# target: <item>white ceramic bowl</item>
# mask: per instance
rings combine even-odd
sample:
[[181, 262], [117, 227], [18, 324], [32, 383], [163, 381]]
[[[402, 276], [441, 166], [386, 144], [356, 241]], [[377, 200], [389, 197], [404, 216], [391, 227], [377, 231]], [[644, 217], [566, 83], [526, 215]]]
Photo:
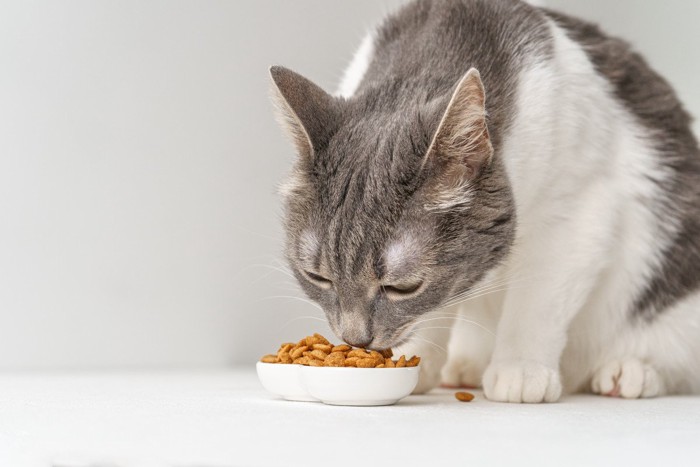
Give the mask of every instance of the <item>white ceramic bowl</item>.
[[390, 368], [358, 368], [312, 367], [293, 364], [277, 364], [257, 362], [257, 372], [260, 380], [265, 389], [287, 400], [298, 401], [319, 401], [332, 405], [361, 406], [371, 406], [392, 405], [410, 394], [417, 385], [419, 377], [419, 367]]
[[419, 367], [389, 368], [347, 368], [325, 367], [310, 367], [302, 366], [302, 372], [303, 380], [307, 390], [315, 398], [327, 404], [353, 406], [369, 406], [392, 405], [410, 394], [417, 385], [419, 376]]
[[302, 366], [293, 364], [280, 364], [257, 362], [256, 368], [259, 379], [264, 388], [270, 392], [290, 401], [318, 401], [308, 393], [302, 380]]

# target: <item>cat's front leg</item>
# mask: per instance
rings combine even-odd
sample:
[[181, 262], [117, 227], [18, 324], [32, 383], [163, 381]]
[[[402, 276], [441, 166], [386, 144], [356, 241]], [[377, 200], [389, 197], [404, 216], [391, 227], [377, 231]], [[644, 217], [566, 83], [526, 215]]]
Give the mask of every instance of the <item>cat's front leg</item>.
[[483, 379], [484, 391], [487, 398], [494, 401], [503, 402], [528, 403], [553, 402], [559, 401], [562, 391], [562, 387], [558, 369], [536, 361], [529, 361], [521, 359], [499, 360], [491, 363], [485, 373]]
[[[585, 303], [605, 262], [605, 235], [590, 229], [603, 229], [606, 224], [602, 218], [599, 224], [581, 225], [574, 221], [562, 222], [547, 232], [540, 232], [536, 240], [523, 243], [512, 259], [512, 277], [520, 277], [519, 282], [507, 291], [497, 332], [494, 353], [491, 361], [483, 377], [483, 386], [486, 397], [493, 401], [514, 402], [553, 402], [558, 400], [562, 392], [559, 368], [560, 358], [566, 344], [569, 325]], [[588, 207], [591, 211], [596, 209], [595, 203], [591, 203]]]
[[563, 314], [561, 308], [553, 309], [544, 300], [544, 294], [534, 286], [529, 292], [516, 289], [509, 291], [504, 302], [503, 312], [498, 327], [495, 347], [491, 362], [483, 376], [482, 383], [485, 394], [488, 399], [501, 402], [532, 403], [557, 401], [561, 397], [562, 387], [559, 372], [559, 360], [565, 344], [567, 327], [573, 314], [569, 309]]
[[[502, 316], [498, 328], [493, 358], [482, 378], [483, 389], [487, 398], [494, 401], [519, 403], [556, 402], [561, 395], [562, 389], [559, 372], [559, 359], [565, 345], [567, 328], [572, 312], [561, 313], [561, 310], [553, 310], [545, 303], [520, 291], [511, 291], [506, 297]], [[539, 293], [534, 290], [531, 294]]]
[[476, 292], [472, 292], [465, 296], [463, 303], [459, 305], [459, 315], [455, 318], [448, 348], [448, 360], [442, 371], [441, 379], [443, 384], [449, 387], [482, 387], [482, 375], [490, 362], [494, 346], [495, 334], [503, 299], [503, 295], [499, 290], [505, 282], [501, 276], [494, 276], [476, 287]]
[[454, 319], [455, 309], [448, 308], [428, 313], [418, 319], [416, 324], [410, 332], [406, 343], [397, 348], [397, 355], [405, 354], [408, 358], [415, 354], [421, 357], [420, 368], [420, 379], [412, 394], [423, 394], [440, 384], [442, 369], [447, 359], [447, 348]]

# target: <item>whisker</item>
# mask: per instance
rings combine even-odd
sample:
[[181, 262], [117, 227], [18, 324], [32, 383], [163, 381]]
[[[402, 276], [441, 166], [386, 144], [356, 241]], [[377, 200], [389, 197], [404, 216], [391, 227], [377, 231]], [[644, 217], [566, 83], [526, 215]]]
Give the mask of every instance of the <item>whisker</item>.
[[[513, 278], [503, 277], [505, 278], [500, 278], [485, 282], [479, 284], [475, 287], [470, 288], [467, 292], [471, 291], [480, 290], [487, 288], [505, 283]], [[464, 279], [457, 282], [464, 282], [468, 279]]]
[[450, 297], [446, 302], [447, 303], [463, 297], [468, 296], [489, 290], [494, 288], [505, 287], [509, 287], [510, 285], [532, 279], [532, 277], [528, 277], [516, 279], [513, 279], [513, 277], [509, 277], [493, 281], [468, 290]]
[[523, 276], [520, 275], [518, 271], [513, 271], [499, 277], [495, 277], [488, 281], [485, 281], [472, 288], [466, 292], [474, 291], [499, 285], [503, 285], [507, 283], [515, 283], [524, 281], [529, 280], [535, 279], [541, 274], [530, 274]]
[[289, 299], [301, 301], [310, 305], [322, 311], [323, 311], [322, 307], [311, 301], [300, 297], [285, 295], [278, 295], [274, 296], [270, 296], [264, 297], [253, 302], [256, 303], [263, 301], [275, 299]]
[[247, 265], [239, 270], [234, 276], [235, 280], [239, 280], [243, 274], [250, 270], [254, 268], [265, 268], [270, 269], [270, 271], [256, 278], [247, 280], [247, 283], [251, 284], [256, 283], [268, 277], [274, 273], [277, 272], [281, 273], [293, 279], [296, 279], [292, 272], [280, 266], [276, 266], [268, 264], [256, 263]]
[[280, 272], [286, 275], [291, 278], [295, 279], [295, 277], [290, 270], [284, 268], [280, 266], [269, 265], [263, 264], [253, 264], [250, 266], [255, 267], [266, 267], [273, 270], [274, 271]]
[[257, 237], [259, 236], [264, 237], [268, 239], [274, 240], [275, 242], [279, 242], [281, 239], [277, 237], [274, 237], [270, 235], [253, 231], [245, 227], [241, 226], [237, 226], [238, 229], [243, 230]]
[[[449, 318], [455, 320], [471, 324], [483, 330], [495, 338], [495, 333], [483, 325], [475, 321], [459, 316], [456, 316]], [[439, 320], [444, 318], [429, 318], [422, 320], [418, 321], [413, 325], [417, 326], [423, 323]], [[429, 329], [427, 328], [417, 328], [420, 329]]]
[[505, 283], [501, 284], [494, 284], [487, 287], [483, 287], [472, 289], [450, 297], [444, 303], [449, 303], [456, 300], [467, 297], [475, 295], [479, 293], [484, 292], [491, 290], [500, 288], [507, 289], [508, 284]]
[[[516, 276], [516, 272], [510, 272], [506, 275], [498, 276], [493, 277], [488, 280], [483, 279], [478, 284], [477, 282], [478, 287], [488, 286], [499, 283], [508, 281], [512, 279]], [[466, 278], [461, 280], [464, 281], [469, 279]]]
[[526, 284], [518, 287], [511, 287], [510, 285], [504, 288], [500, 289], [490, 290], [486, 292], [472, 296], [469, 296], [463, 299], [461, 299], [455, 302], [449, 302], [442, 305], [444, 307], [450, 307], [478, 298], [488, 295], [508, 290], [512, 290], [524, 288], [530, 285]]
[[511, 285], [532, 279], [532, 277], [528, 277], [524, 278], [516, 279], [511, 278], [507, 278], [489, 283], [489, 284], [470, 289], [454, 296], [447, 300], [446, 303], [450, 303], [461, 298], [470, 297], [479, 293], [489, 291], [496, 289], [507, 290]]
[[310, 319], [320, 321], [325, 323], [326, 321], [325, 319], [313, 316], [301, 316], [290, 319], [282, 325], [280, 329], [283, 329], [293, 322], [296, 321], [304, 319]]
[[277, 289], [288, 292], [300, 292], [300, 288], [298, 287], [293, 286], [289, 285], [287, 286], [279, 285], [281, 286], [277, 286]]
[[432, 327], [432, 326], [430, 327], [422, 327], [416, 330], [416, 332], [419, 332], [424, 330], [441, 329], [450, 329], [451, 331], [452, 327], [450, 326], [438, 326]]
[[298, 282], [294, 281], [285, 280], [281, 280], [276, 283], [278, 287], [282, 287], [282, 286], [290, 288], [294, 288], [300, 290], [300, 285]]
[[414, 332], [408, 334], [408, 337], [409, 335], [411, 339], [416, 339], [434, 346], [438, 349], [447, 354], [447, 350], [441, 346], [424, 337], [419, 335], [414, 331]]
[[497, 288], [472, 295], [463, 296], [444, 303], [441, 306], [441, 308], [450, 308], [465, 302], [486, 296], [495, 294], [506, 291], [511, 289], [510, 285], [502, 288]]
[[291, 268], [289, 267], [287, 262], [279, 258], [274, 256], [270, 256], [271, 260], [277, 263], [277, 265], [291, 271]]

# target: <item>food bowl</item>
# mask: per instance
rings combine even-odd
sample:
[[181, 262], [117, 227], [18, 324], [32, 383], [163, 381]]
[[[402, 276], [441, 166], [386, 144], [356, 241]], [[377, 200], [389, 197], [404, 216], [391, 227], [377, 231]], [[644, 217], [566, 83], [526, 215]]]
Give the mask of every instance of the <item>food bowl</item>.
[[302, 366], [291, 364], [284, 364], [266, 363], [258, 362], [256, 366], [258, 376], [261, 383], [266, 390], [287, 400], [294, 401], [304, 401], [306, 402], [319, 400], [309, 394], [302, 380]]
[[296, 401], [320, 401], [326, 404], [352, 406], [373, 406], [392, 405], [410, 394], [417, 385], [420, 371], [418, 367], [388, 368], [313, 367], [293, 364], [265, 363], [257, 362], [257, 372], [260, 380], [265, 389], [287, 400]]
[[419, 367], [388, 368], [346, 368], [324, 367], [307, 367], [302, 368], [303, 381], [309, 393], [315, 398], [326, 404], [349, 406], [375, 406], [392, 405], [409, 395], [417, 385], [419, 377]]

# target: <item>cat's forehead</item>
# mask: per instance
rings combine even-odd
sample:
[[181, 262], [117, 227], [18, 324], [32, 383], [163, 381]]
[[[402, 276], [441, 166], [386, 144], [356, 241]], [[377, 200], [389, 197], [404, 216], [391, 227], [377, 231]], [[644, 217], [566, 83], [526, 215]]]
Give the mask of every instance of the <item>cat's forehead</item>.
[[392, 206], [392, 210], [399, 209], [410, 197], [415, 189], [426, 144], [421, 140], [421, 136], [409, 134], [409, 130], [389, 121], [369, 120], [350, 124], [345, 128], [341, 128], [315, 162], [315, 178], [321, 203], [332, 205], [334, 209], [341, 209], [348, 206], [355, 211], [359, 208], [370, 209], [374, 216], [382, 218], [385, 214], [391, 216], [392, 212], [385, 212], [387, 206]]
[[399, 112], [378, 112], [362, 113], [343, 119], [338, 128], [330, 139], [327, 156], [333, 157], [337, 156], [348, 162], [347, 158], [369, 158], [369, 163], [380, 159], [389, 160], [395, 152], [407, 155], [417, 152], [419, 156], [423, 155], [429, 143], [429, 137], [425, 122], [418, 110], [407, 110]]
[[355, 242], [354, 247], [346, 245], [343, 251], [337, 250], [338, 237], [330, 234], [321, 227], [304, 229], [299, 236], [297, 248], [298, 258], [305, 267], [313, 270], [317, 270], [337, 276], [346, 276], [351, 273], [353, 280], [363, 278], [370, 280], [401, 277], [413, 274], [419, 269], [424, 257], [424, 241], [412, 231], [404, 231], [386, 238], [382, 241], [375, 240], [375, 244], [371, 245], [371, 238], [359, 244]]
[[359, 162], [370, 163], [380, 158], [384, 159], [399, 136], [399, 130], [395, 122], [378, 116], [369, 115], [365, 118], [349, 120], [340, 126], [331, 139], [325, 157], [340, 158], [340, 163], [351, 164]]

